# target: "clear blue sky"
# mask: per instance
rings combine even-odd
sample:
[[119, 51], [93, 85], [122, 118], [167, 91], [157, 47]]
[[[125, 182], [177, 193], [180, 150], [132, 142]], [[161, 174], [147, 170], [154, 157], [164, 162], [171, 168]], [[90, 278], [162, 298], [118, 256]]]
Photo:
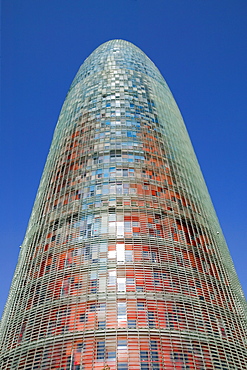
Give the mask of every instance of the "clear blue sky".
[[247, 296], [247, 269], [246, 192], [247, 178], [246, 173], [247, 101], [247, 0], [63, 0], [2, 0], [2, 108], [0, 173], [1, 219], [0, 304], [0, 312], [6, 300], [18, 254], [24, 235], [58, 115], [70, 84], [80, 65], [95, 48], [109, 39], [122, 38], [132, 42], [142, 49], [156, 64], [168, 83], [180, 108], [189, 132], [226, 238], [242, 285]]

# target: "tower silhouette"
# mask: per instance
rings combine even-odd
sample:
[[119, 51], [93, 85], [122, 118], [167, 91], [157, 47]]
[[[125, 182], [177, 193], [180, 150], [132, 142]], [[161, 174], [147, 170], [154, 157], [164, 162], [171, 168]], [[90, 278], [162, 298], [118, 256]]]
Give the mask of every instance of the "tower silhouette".
[[103, 369], [117, 370], [232, 369], [247, 369], [247, 348], [246, 303], [196, 158], [180, 113], [171, 92], [157, 68], [143, 52], [131, 43], [121, 40], [113, 40], [101, 45], [88, 57], [79, 70], [71, 86], [61, 111], [21, 251], [1, 324], [1, 369], [19, 370], [44, 369], [76, 370]]

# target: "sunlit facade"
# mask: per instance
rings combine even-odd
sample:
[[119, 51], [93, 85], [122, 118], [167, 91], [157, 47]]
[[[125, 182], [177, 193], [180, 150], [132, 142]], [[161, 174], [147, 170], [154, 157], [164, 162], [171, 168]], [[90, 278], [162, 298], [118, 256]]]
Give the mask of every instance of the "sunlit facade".
[[179, 110], [171, 93], [159, 71], [145, 54], [131, 43], [121, 40], [114, 40], [101, 45], [85, 61], [75, 77], [62, 108], [20, 255], [2, 320], [0, 347], [2, 351], [0, 359], [1, 369], [19, 370], [44, 369], [76, 370], [107, 369], [114, 370], [235, 369], [247, 369], [247, 348], [246, 303], [198, 164]]

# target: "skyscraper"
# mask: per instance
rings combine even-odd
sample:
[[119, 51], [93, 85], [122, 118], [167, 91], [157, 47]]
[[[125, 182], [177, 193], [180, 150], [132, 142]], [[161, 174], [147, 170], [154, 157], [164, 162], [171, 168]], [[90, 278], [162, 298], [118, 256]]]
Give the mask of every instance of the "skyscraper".
[[19, 370], [44, 369], [76, 370], [103, 369], [119, 370], [184, 369], [247, 369], [247, 349], [246, 303], [216, 216], [180, 113], [169, 89], [156, 67], [142, 51], [130, 43], [122, 40], [114, 40], [101, 45], [85, 61], [75, 77], [62, 108], [29, 223], [1, 324], [1, 369]]

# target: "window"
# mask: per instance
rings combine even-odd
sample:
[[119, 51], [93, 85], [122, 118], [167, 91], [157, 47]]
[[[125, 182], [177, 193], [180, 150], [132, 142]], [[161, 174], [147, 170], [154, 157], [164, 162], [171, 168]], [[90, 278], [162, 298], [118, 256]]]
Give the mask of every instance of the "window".
[[90, 304], [90, 312], [95, 312], [96, 308], [96, 305], [94, 304]]
[[121, 370], [128, 370], [128, 364], [126, 363], [118, 363], [118, 368], [116, 369]]
[[160, 276], [159, 272], [154, 272], [153, 274], [154, 282], [155, 286], [156, 286], [160, 285], [161, 281], [160, 280]]
[[128, 262], [132, 262], [133, 260], [133, 251], [131, 250], [126, 250], [125, 253], [125, 261]]
[[155, 325], [154, 312], [148, 312], [148, 319], [149, 327], [153, 328], [154, 326], [155, 328]]
[[134, 285], [135, 283], [134, 278], [126, 278], [126, 285]]
[[174, 328], [174, 324], [177, 320], [176, 317], [173, 316], [175, 315], [169, 312], [167, 313], [165, 313], [166, 321], [166, 323], [167, 327], [172, 328]]
[[148, 354], [148, 351], [140, 351], [140, 356], [141, 366], [141, 370], [149, 370]]
[[151, 355], [151, 359], [152, 367], [153, 369], [157, 369], [158, 370], [159, 368], [158, 360], [159, 362], [158, 354], [158, 350], [157, 341], [153, 340], [151, 340], [150, 343]]
[[108, 254], [108, 259], [115, 259], [116, 255], [116, 251], [114, 249], [113, 251], [109, 251]]
[[117, 261], [120, 262], [124, 262], [125, 260], [125, 245], [123, 244], [117, 244], [116, 247], [117, 257]]
[[[171, 359], [175, 362], [182, 362], [183, 364], [187, 364], [188, 362], [188, 354], [184, 353], [177, 353], [175, 352], [171, 354]], [[188, 366], [187, 368], [189, 368]]]
[[144, 310], [145, 306], [144, 308], [144, 302], [137, 302], [137, 310]]
[[128, 322], [128, 328], [136, 328], [136, 320], [129, 319]]
[[127, 340], [120, 340], [119, 338], [118, 343], [118, 351], [123, 351], [127, 350]]
[[85, 347], [85, 344], [81, 343], [78, 343], [77, 346], [77, 352], [82, 352]]
[[142, 252], [143, 259], [145, 260], [149, 260], [149, 252], [144, 250]]
[[130, 194], [136, 194], [137, 193], [137, 189], [135, 188], [130, 188]]
[[93, 293], [97, 293], [97, 280], [91, 280], [91, 285], [90, 292]]
[[157, 253], [156, 251], [151, 251], [151, 258], [152, 262], [158, 262]]
[[222, 337], [226, 337], [226, 332], [225, 327], [223, 321], [218, 319], [217, 322], [218, 320], [218, 326], [220, 334]]
[[124, 224], [124, 228], [125, 232], [126, 232], [130, 233], [132, 230], [131, 226], [131, 222], [129, 221], [125, 221]]
[[118, 321], [126, 320], [127, 319], [127, 315], [126, 302], [118, 302]]
[[101, 329], [105, 329], [106, 325], [106, 322], [104, 321], [98, 321], [98, 328]]
[[86, 320], [86, 314], [85, 313], [81, 313], [80, 316], [80, 322], [85, 322]]
[[116, 352], [114, 351], [110, 351], [108, 352], [108, 356], [107, 356], [109, 361], [114, 361], [116, 358]]
[[126, 290], [126, 278], [117, 278], [118, 292], [125, 292]]
[[105, 356], [105, 342], [103, 341], [99, 341], [97, 344], [97, 360], [104, 360]]
[[136, 221], [132, 221], [132, 226], [135, 227], [140, 227], [140, 222]]
[[115, 286], [116, 282], [116, 270], [113, 270], [109, 271], [108, 286]]
[[104, 303], [99, 303], [98, 306], [98, 311], [102, 311], [105, 312], [106, 308], [106, 304]]

